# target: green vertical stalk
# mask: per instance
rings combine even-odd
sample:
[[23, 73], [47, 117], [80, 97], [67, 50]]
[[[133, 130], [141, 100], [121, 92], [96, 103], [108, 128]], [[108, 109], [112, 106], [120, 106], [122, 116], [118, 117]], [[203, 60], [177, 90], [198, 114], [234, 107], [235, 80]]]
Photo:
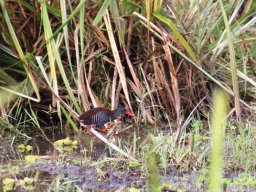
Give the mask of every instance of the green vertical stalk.
[[237, 118], [237, 120], [240, 124], [241, 120], [240, 104], [239, 99], [240, 99], [239, 94], [238, 82], [237, 73], [237, 68], [235, 56], [235, 51], [233, 43], [233, 39], [232, 37], [230, 28], [227, 16], [225, 10], [222, 0], [218, 0], [218, 1], [220, 5], [226, 30], [227, 37], [229, 48], [230, 60], [230, 64], [232, 80], [233, 92], [234, 92], [235, 106]]
[[214, 92], [213, 101], [213, 113], [211, 130], [212, 132], [211, 140], [212, 152], [209, 177], [209, 191], [214, 192], [218, 192], [222, 191], [222, 186], [223, 164], [224, 142], [225, 134], [226, 118], [227, 114], [228, 104], [228, 100], [229, 100], [227, 96], [223, 91], [217, 90]]

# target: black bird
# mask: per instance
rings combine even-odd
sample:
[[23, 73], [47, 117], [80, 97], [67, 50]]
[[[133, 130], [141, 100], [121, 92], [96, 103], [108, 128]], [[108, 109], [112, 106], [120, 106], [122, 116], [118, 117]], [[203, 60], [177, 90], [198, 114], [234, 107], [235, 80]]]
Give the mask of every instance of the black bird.
[[120, 107], [113, 110], [101, 107], [97, 107], [99, 108], [94, 108], [83, 113], [79, 118], [80, 122], [86, 125], [96, 125], [97, 128], [101, 128], [104, 127], [104, 124], [115, 120], [124, 115], [125, 115], [129, 116], [133, 118], [136, 116], [130, 110], [124, 107]]

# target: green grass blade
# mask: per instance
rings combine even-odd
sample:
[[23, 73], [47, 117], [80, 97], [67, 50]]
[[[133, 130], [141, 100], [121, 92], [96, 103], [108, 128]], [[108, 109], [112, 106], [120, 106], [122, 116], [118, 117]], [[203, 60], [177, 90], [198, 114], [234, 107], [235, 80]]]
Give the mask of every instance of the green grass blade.
[[236, 113], [238, 122], [242, 121], [241, 120], [240, 104], [239, 99], [240, 99], [239, 94], [238, 82], [237, 73], [237, 68], [236, 64], [235, 51], [233, 43], [233, 39], [232, 37], [230, 28], [227, 16], [225, 10], [222, 0], [218, 0], [218, 1], [220, 5], [225, 25], [228, 42], [229, 48], [230, 60], [230, 64], [232, 80], [233, 89], [235, 102]]
[[[59, 52], [57, 48], [57, 46], [54, 39], [51, 39], [50, 42], [50, 46], [47, 42], [49, 60], [52, 68], [53, 69], [52, 74], [52, 78], [56, 79], [56, 74], [54, 71], [54, 59], [56, 59], [56, 62], [60, 72], [62, 78], [71, 100], [75, 107], [79, 114], [80, 112], [81, 114], [81, 110], [74, 95], [69, 83], [69, 81], [67, 77], [63, 66], [61, 60]], [[42, 13], [44, 29], [46, 41], [48, 42], [51, 37], [53, 36], [52, 33], [50, 22], [45, 2], [42, 2], [41, 5], [42, 9]], [[55, 89], [54, 89], [55, 91], [57, 90]]]
[[[71, 15], [70, 14], [64, 23], [62, 23], [62, 24], [53, 34], [48, 40], [48, 41], [50, 40], [58, 34], [59, 34], [59, 33], [63, 28], [65, 26], [70, 22], [70, 20], [74, 18], [74, 17], [82, 8], [83, 7], [86, 0], [81, 0], [77, 6], [74, 10]], [[47, 7], [48, 9], [48, 6]]]
[[227, 94], [220, 90], [216, 90], [214, 93], [213, 100], [213, 107], [212, 128], [212, 134], [211, 139], [212, 153], [210, 169], [209, 178], [209, 191], [214, 192], [218, 192], [222, 191], [222, 187], [223, 163], [223, 157], [224, 147], [223, 149], [224, 144], [225, 132], [226, 120], [228, 105], [228, 99]]
[[[70, 51], [69, 38], [69, 34], [68, 27], [69, 26], [65, 25], [63, 27], [63, 32], [66, 49], [69, 65], [70, 70], [72, 75], [72, 78], [75, 79], [75, 75], [71, 59]], [[67, 19], [67, 15], [66, 2], [65, 0], [61, 0], [60, 3], [61, 11], [62, 21], [63, 25], [65, 23]], [[83, 11], [83, 8], [82, 9]]]
[[61, 107], [61, 110], [62, 112], [65, 116], [67, 120], [70, 124], [72, 128], [75, 133], [78, 133], [79, 129], [77, 128], [76, 124], [72, 119], [70, 115], [65, 109], [62, 105]]
[[120, 45], [124, 46], [125, 44], [125, 39], [126, 25], [125, 21], [121, 19], [121, 17], [119, 11], [120, 11], [118, 5], [117, 1], [115, 0], [113, 0], [111, 4], [110, 3], [110, 8], [111, 14], [115, 24], [118, 35]]
[[[71, 63], [71, 58], [69, 49], [70, 49], [69, 45], [68, 34], [68, 28], [66, 24], [63, 28], [64, 35], [64, 39], [67, 53], [69, 63]], [[62, 23], [66, 23], [65, 22], [67, 19], [66, 1], [65, 0], [61, 0], [60, 2], [61, 12], [62, 19]]]
[[102, 5], [99, 11], [98, 12], [98, 13], [94, 19], [92, 24], [95, 26], [98, 25], [98, 24], [102, 18], [104, 13], [105, 13], [105, 11], [108, 7], [112, 1], [113, 0], [105, 0]]

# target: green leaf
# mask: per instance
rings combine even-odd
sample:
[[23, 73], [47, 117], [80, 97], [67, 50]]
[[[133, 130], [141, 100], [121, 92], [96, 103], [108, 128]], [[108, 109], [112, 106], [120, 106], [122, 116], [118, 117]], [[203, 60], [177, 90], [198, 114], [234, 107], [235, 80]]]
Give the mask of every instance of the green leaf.
[[93, 26], [99, 25], [98, 24], [102, 17], [105, 12], [105, 11], [108, 7], [110, 4], [112, 0], [105, 0], [102, 5], [92, 24], [93, 24]]

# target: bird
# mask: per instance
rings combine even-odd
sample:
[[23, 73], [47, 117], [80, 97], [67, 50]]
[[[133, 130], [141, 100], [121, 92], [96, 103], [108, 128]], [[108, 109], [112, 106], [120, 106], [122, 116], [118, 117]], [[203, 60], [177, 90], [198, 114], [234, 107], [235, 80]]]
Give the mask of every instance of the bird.
[[79, 117], [79, 121], [85, 125], [95, 125], [97, 129], [98, 128], [103, 128], [105, 124], [113, 121], [125, 115], [129, 116], [133, 118], [135, 117], [135, 114], [134, 114], [128, 109], [124, 107], [119, 107], [113, 110], [111, 110], [107, 108], [101, 107], [96, 107], [98, 108], [94, 108], [85, 112]]

